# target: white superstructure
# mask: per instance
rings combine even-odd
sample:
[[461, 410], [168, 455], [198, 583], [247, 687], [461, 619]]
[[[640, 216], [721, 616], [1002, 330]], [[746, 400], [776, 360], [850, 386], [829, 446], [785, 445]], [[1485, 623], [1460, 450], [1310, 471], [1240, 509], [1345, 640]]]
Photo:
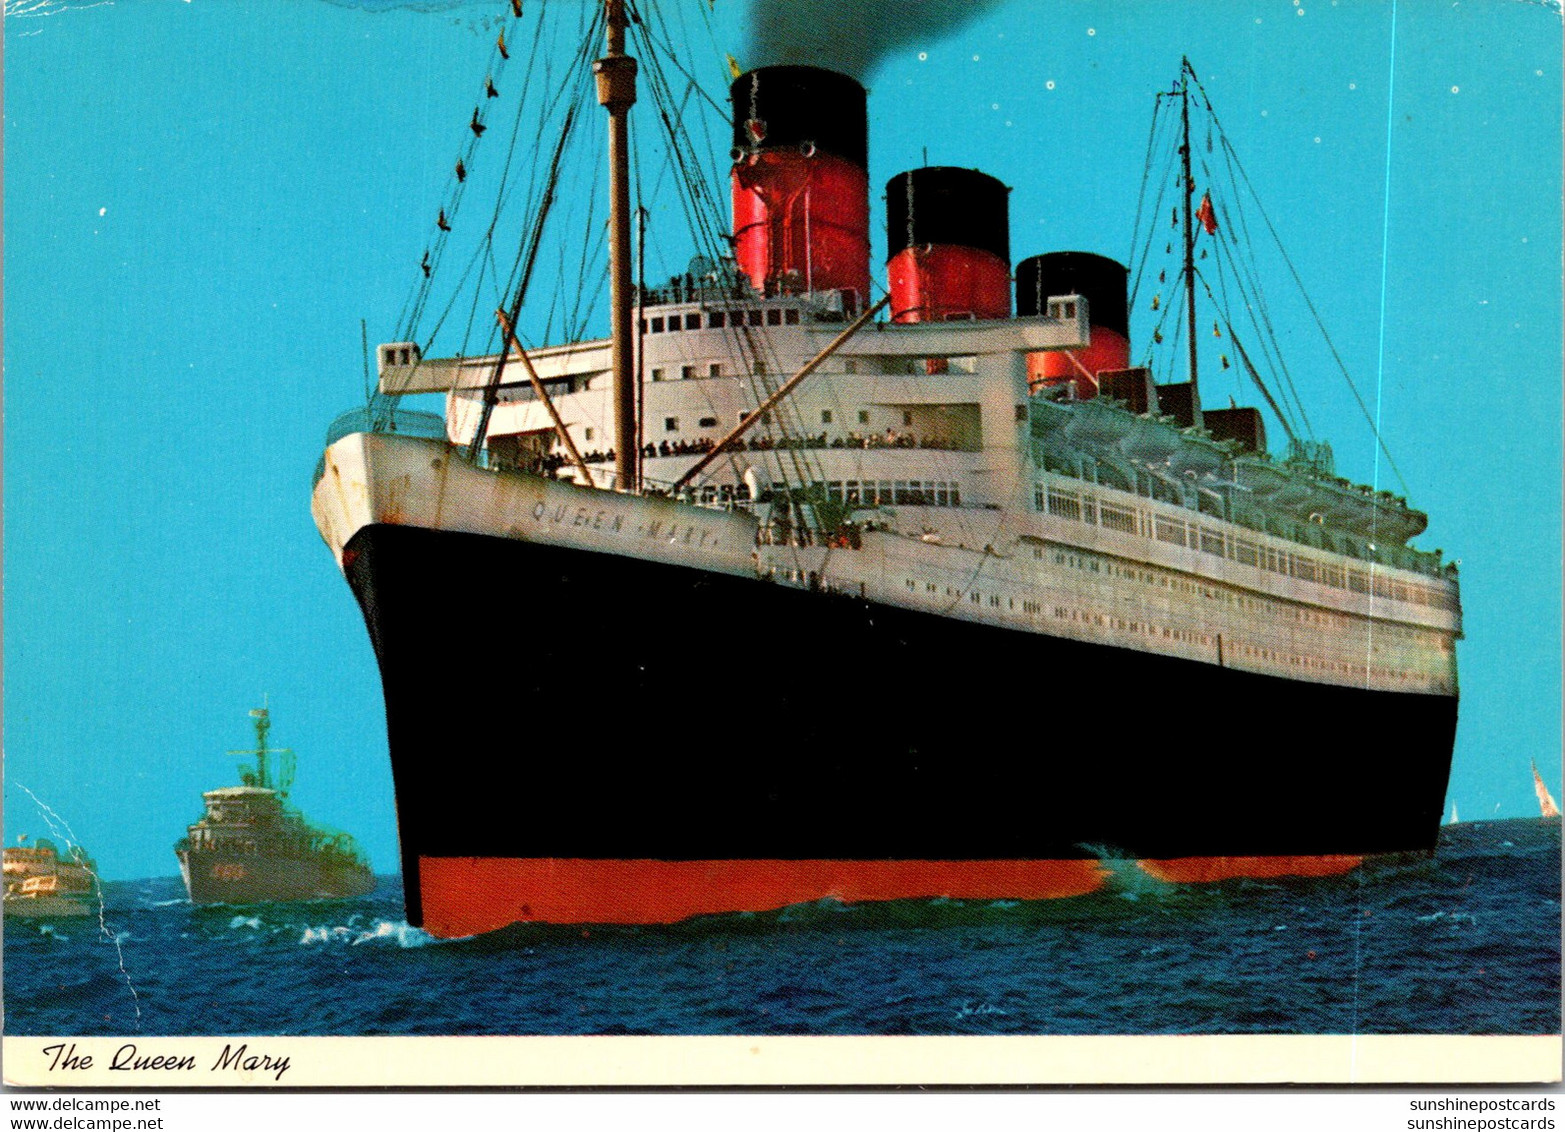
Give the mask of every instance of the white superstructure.
[[[1400, 546], [1423, 520], [1401, 504], [1101, 401], [1049, 401], [1028, 395], [1027, 354], [1079, 346], [1087, 334], [1085, 301], [1067, 295], [1049, 304], [1061, 317], [867, 326], [675, 499], [612, 491], [606, 342], [542, 348], [529, 355], [595, 481], [564, 464], [553, 424], [514, 359], [503, 367], [481, 462], [464, 460], [497, 359], [423, 360], [405, 343], [380, 348], [384, 393], [447, 392], [445, 439], [352, 435], [330, 447], [315, 494], [316, 517], [337, 555], [363, 524], [389, 522], [557, 543], [836, 592], [944, 616], [1313, 682], [1405, 692], [1456, 694], [1455, 641], [1462, 632], [1456, 582], [1436, 558]], [[657, 305], [641, 310], [646, 486], [671, 485], [842, 329], [840, 321], [805, 298]]]

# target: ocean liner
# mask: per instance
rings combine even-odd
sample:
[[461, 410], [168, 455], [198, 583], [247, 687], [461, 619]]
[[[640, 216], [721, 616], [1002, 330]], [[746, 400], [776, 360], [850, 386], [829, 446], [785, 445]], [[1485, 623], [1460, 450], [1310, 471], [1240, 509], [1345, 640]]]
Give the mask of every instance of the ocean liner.
[[[1368, 855], [1434, 847], [1456, 729], [1460, 611], [1454, 566], [1408, 545], [1427, 519], [1394, 495], [1335, 476], [1329, 447], [1292, 428], [1287, 396], [1261, 381], [1268, 353], [1243, 321], [1218, 312], [1212, 330], [1289, 434], [1286, 457], [1270, 455], [1259, 409], [1203, 407], [1197, 386], [1197, 302], [1234, 223], [1230, 198], [1195, 186], [1189, 115], [1210, 105], [1187, 62], [1156, 108], [1175, 134], [1170, 251], [1180, 264], [1168, 293], [1134, 303], [1189, 343], [1188, 372], [1163, 381], [1131, 362], [1129, 269], [1105, 256], [1066, 250], [1012, 261], [1005, 185], [979, 171], [938, 165], [903, 172], [886, 187], [886, 294], [877, 301], [870, 265], [867, 93], [853, 78], [808, 66], [766, 66], [733, 77], [730, 227], [718, 252], [660, 287], [634, 283], [626, 124], [637, 95], [637, 63], [626, 54], [627, 0], [606, 0], [594, 32], [609, 44], [592, 69], [609, 121], [610, 338], [524, 348], [515, 330], [526, 278], [497, 318], [500, 349], [479, 356], [429, 357], [414, 337], [380, 346], [374, 403], [334, 424], [313, 486], [313, 517], [361, 606], [382, 675], [409, 922], [448, 937], [524, 921], [647, 923], [829, 898], [1046, 898], [1094, 891], [1116, 857], [1171, 880], [1346, 872]], [[444, 418], [397, 408], [398, 396], [443, 393]]]

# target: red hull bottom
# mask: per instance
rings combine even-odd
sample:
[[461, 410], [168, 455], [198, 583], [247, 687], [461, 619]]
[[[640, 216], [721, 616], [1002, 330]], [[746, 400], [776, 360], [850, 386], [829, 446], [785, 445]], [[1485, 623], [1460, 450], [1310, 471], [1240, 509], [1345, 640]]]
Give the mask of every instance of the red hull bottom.
[[1323, 855], [1317, 856], [1227, 857], [1198, 857], [1163, 860], [1145, 860], [1138, 862], [1143, 871], [1160, 880], [1172, 883], [1213, 883], [1237, 878], [1266, 879], [1285, 877], [1318, 877], [1340, 875], [1361, 865], [1365, 857], [1346, 855]]
[[[829, 898], [849, 903], [927, 898], [1040, 900], [1084, 895], [1105, 887], [1111, 872], [1097, 859], [928, 861], [912, 860], [712, 860], [529, 859], [485, 857], [419, 857], [419, 884], [426, 932], [443, 939], [476, 935], [519, 922], [562, 924], [668, 924], [708, 914], [769, 910]], [[1304, 857], [1195, 858], [1139, 862], [1152, 877], [1173, 882], [1204, 883], [1241, 877], [1322, 876], [1346, 872], [1360, 863], [1361, 857]]]

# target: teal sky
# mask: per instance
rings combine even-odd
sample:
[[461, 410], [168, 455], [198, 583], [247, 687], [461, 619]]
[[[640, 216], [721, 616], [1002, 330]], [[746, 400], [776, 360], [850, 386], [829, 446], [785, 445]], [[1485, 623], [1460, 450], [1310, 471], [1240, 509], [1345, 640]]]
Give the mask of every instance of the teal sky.
[[[213, 0], [7, 3], [4, 25], [4, 726], [6, 836], [50, 831], [24, 786], [61, 815], [113, 879], [175, 872], [172, 843], [199, 811], [200, 791], [234, 781], [229, 750], [249, 743], [248, 710], [269, 694], [276, 742], [299, 752], [298, 804], [315, 819], [354, 832], [383, 873], [396, 867], [394, 811], [377, 672], [359, 612], [308, 516], [310, 478], [328, 422], [362, 399], [361, 318], [373, 343], [392, 337], [466, 129], [504, 2], [301, 1], [268, 7]], [[952, 35], [898, 47], [869, 79], [874, 193], [896, 172], [928, 162], [981, 167], [1011, 185], [1013, 258], [1064, 248], [1127, 256], [1153, 99], [1190, 56], [1359, 388], [1380, 403], [1386, 441], [1431, 529], [1417, 544], [1460, 559], [1467, 632], [1459, 651], [1462, 709], [1451, 795], [1464, 819], [1535, 813], [1529, 760], [1560, 795], [1561, 385], [1561, 19], [1558, 6], [1526, 0], [1162, 0], [1010, 0]], [[1341, 376], [1313, 360], [1302, 324], [1282, 334], [1318, 436], [1332, 440], [1341, 474], [1396, 487]], [[727, 80], [722, 51], [739, 52], [737, 3], [717, 0], [708, 37], [697, 0], [660, 0], [692, 71], [720, 99]], [[654, 198], [649, 278], [682, 268], [691, 248], [676, 203]], [[1228, 376], [1202, 383], [1207, 403], [1254, 400]], [[450, 704], [453, 767], [462, 763], [462, 719], [486, 704]], [[1278, 720], [1331, 742], [1336, 720]], [[436, 617], [458, 583], [431, 592]]]

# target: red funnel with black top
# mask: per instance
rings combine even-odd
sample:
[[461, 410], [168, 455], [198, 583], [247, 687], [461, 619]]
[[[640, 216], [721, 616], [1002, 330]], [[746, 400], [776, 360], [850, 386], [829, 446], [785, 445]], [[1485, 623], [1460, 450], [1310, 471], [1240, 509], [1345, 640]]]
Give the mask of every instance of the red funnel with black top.
[[995, 178], [976, 170], [952, 167], [924, 167], [899, 174], [886, 185], [888, 270], [892, 322], [1008, 318], [1011, 312], [1008, 206], [1009, 188]]
[[1029, 355], [1029, 384], [1034, 390], [1073, 382], [1078, 399], [1097, 396], [1099, 372], [1124, 370], [1129, 366], [1128, 313], [1128, 268], [1110, 258], [1088, 252], [1058, 252], [1026, 258], [1016, 266], [1016, 304], [1018, 317], [1045, 314], [1048, 297], [1076, 294], [1088, 299], [1090, 338], [1087, 348], [1074, 351], [1049, 351]]
[[847, 309], [860, 309], [870, 297], [866, 92], [858, 82], [842, 74], [809, 66], [770, 66], [747, 72], [732, 83], [734, 162], [731, 181], [735, 253], [739, 267], [757, 290], [767, 295], [843, 291]]

